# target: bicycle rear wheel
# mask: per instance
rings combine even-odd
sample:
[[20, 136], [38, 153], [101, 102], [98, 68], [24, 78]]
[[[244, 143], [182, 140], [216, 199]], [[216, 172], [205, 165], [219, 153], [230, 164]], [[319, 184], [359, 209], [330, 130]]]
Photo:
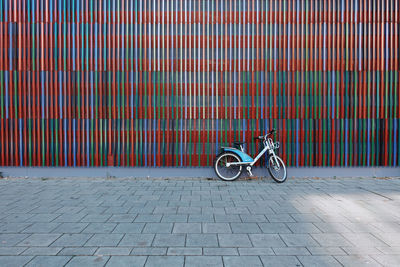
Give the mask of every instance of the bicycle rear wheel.
[[214, 168], [216, 173], [219, 178], [225, 181], [232, 181], [238, 178], [242, 172], [242, 166], [236, 165], [232, 165], [228, 167], [226, 166], [228, 162], [229, 163], [241, 162], [240, 158], [235, 154], [231, 153], [225, 153], [218, 155], [215, 161]]

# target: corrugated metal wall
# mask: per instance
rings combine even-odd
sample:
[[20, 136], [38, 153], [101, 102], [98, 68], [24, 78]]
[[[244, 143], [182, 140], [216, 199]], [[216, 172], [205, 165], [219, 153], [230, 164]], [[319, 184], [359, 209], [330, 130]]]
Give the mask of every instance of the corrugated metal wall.
[[278, 139], [283, 143], [280, 153], [290, 166], [400, 166], [400, 143], [399, 136], [400, 111], [399, 72], [399, 2], [395, 0], [288, 1], [238, 0], [171, 1], [165, 0], [139, 1], [125, 0], [0, 0], [0, 165], [25, 166], [189, 166], [210, 165], [219, 146], [226, 145], [235, 139], [246, 140], [251, 155], [259, 150], [251, 138], [274, 126], [279, 130]]

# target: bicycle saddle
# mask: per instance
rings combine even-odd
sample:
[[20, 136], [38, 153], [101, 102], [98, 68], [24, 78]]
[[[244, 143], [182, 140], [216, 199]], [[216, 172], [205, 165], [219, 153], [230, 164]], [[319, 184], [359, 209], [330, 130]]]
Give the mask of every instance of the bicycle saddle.
[[240, 145], [238, 146], [245, 144], [245, 142], [237, 141], [236, 141], [232, 144], [236, 145]]

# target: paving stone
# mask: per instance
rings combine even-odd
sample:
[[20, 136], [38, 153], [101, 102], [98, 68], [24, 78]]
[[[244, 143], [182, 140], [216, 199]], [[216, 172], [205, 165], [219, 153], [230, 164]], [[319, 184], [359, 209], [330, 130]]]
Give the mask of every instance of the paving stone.
[[137, 215], [135, 214], [114, 214], [109, 218], [107, 222], [115, 223], [116, 222], [121, 222], [130, 223], [134, 221]]
[[61, 236], [61, 234], [32, 234], [27, 238], [22, 241], [23, 242], [18, 243], [18, 246], [48, 246]]
[[153, 234], [126, 234], [119, 243], [118, 246], [140, 247], [144, 247], [151, 246], [152, 243], [155, 235]]
[[342, 233], [343, 236], [352, 243], [356, 246], [360, 247], [372, 247], [383, 246], [388, 245], [369, 233]]
[[30, 261], [33, 257], [34, 256], [0, 256], [0, 266], [8, 267], [19, 266], [23, 266]]
[[63, 266], [72, 258], [69, 256], [37, 256], [31, 260], [26, 266], [29, 267], [33, 267], [33, 266], [37, 267], [41, 266], [45, 267], [50, 266]]
[[184, 214], [167, 214], [162, 216], [161, 222], [173, 222], [171, 223], [178, 222], [188, 222], [188, 215]]
[[238, 255], [238, 251], [237, 248], [220, 248], [222, 247], [206, 248], [207, 247], [203, 248], [203, 253], [204, 255], [217, 256], [222, 256], [227, 255], [225, 256], [234, 255]]
[[110, 255], [108, 256], [117, 255], [130, 255], [130, 253], [132, 250], [132, 248], [130, 247], [101, 247], [93, 254], [96, 255]]
[[7, 223], [0, 221], [0, 234], [5, 233], [20, 233], [25, 229], [31, 225], [33, 224], [31, 223]]
[[155, 237], [154, 241], [153, 246], [160, 247], [181, 247], [185, 245], [185, 234], [157, 234]]
[[172, 233], [173, 223], [147, 223], [144, 228], [143, 231], [143, 233]]
[[30, 235], [28, 234], [0, 234], [0, 247], [7, 247], [14, 246], [19, 243], [23, 240], [27, 238]]
[[229, 214], [225, 215], [221, 214], [216, 214], [214, 215], [215, 219], [215, 222], [220, 223], [241, 222], [242, 222], [239, 216], [240, 215], [234, 214]]
[[335, 247], [340, 246], [352, 246], [352, 244], [341, 235], [340, 234], [328, 233], [324, 233], [320, 234], [311, 234], [312, 237], [322, 246], [331, 246]]
[[27, 249], [25, 247], [24, 249], [25, 251], [20, 255], [29, 255], [38, 256], [36, 255], [49, 256], [56, 255], [60, 252], [62, 248], [60, 247], [31, 247]]
[[145, 223], [118, 223], [115, 228], [114, 227], [113, 233], [141, 233], [145, 225]]
[[23, 230], [22, 233], [51, 233], [54, 229], [60, 225], [60, 223], [33, 223], [33, 224]]
[[382, 251], [381, 251], [374, 247], [368, 246], [356, 246], [352, 247], [340, 247], [349, 255], [366, 255], [379, 254], [383, 254]]
[[250, 214], [250, 211], [246, 208], [248, 207], [227, 207], [225, 208], [226, 214]]
[[0, 247], [0, 256], [12, 256], [21, 254], [21, 253], [27, 249], [26, 247]]
[[204, 223], [203, 225], [202, 223], [203, 233], [232, 233], [232, 231], [229, 223]]
[[189, 255], [202, 255], [202, 248], [197, 248], [179, 247], [170, 247], [172, 248], [168, 248], [167, 255], [174, 255], [179, 256], [184, 255], [182, 256]]
[[341, 223], [336, 223], [328, 222], [330, 223], [323, 222], [325, 223], [318, 222], [313, 224], [324, 233], [344, 233], [348, 232], [348, 233], [352, 232], [351, 230]]
[[269, 214], [273, 214], [275, 213], [270, 207], [257, 205], [252, 205], [254, 206], [249, 206], [248, 209], [249, 210], [251, 214], [260, 214], [264, 215]]
[[41, 214], [37, 214], [30, 218], [29, 217], [29, 222], [34, 222], [32, 223], [38, 222], [42, 222], [42, 223], [46, 222], [50, 222], [57, 218], [61, 214], [53, 214], [43, 213]]
[[91, 246], [89, 247], [98, 246], [117, 246], [123, 236], [123, 234], [94, 234], [85, 244], [84, 246]]
[[400, 256], [398, 255], [371, 255], [372, 258], [380, 264], [384, 266], [391, 266], [396, 267], [400, 266]]
[[281, 234], [292, 233], [290, 229], [288, 228], [286, 224], [282, 223], [258, 223], [258, 225], [262, 232], [266, 234]]
[[68, 214], [62, 214], [51, 222], [69, 223], [77, 223], [81, 221], [86, 215], [87, 217], [87, 213], [82, 213], [72, 214], [66, 213]]
[[[265, 216], [266, 215], [260, 214], [247, 214], [245, 215], [239, 215], [242, 221], [246, 223], [250, 223], [254, 222], [257, 223], [268, 222]], [[252, 209], [250, 208], [249, 208], [250, 210]]]
[[314, 233], [321, 233], [321, 230], [311, 223], [286, 223], [286, 224], [292, 232], [297, 234]]
[[261, 231], [257, 224], [255, 223], [231, 223], [230, 225], [233, 233], [244, 233], [248, 234], [257, 233], [261, 233]]
[[257, 256], [223, 256], [224, 266], [227, 267], [234, 267], [253, 266], [263, 266], [263, 265], [259, 257]]
[[222, 257], [216, 256], [186, 256], [185, 259], [185, 266], [190, 266], [203, 267], [214, 266], [216, 267], [223, 266], [223, 264]]
[[278, 234], [250, 234], [249, 236], [254, 247], [263, 247], [261, 248], [270, 247], [284, 247], [286, 246]]
[[117, 224], [115, 223], [91, 223], [81, 232], [84, 233], [102, 233], [107, 234], [105, 233], [110, 233], [116, 228]]
[[307, 246], [317, 246], [319, 245], [310, 235], [306, 234], [280, 234], [280, 236], [287, 246], [298, 246], [302, 247]]
[[103, 223], [107, 221], [111, 216], [112, 215], [106, 214], [88, 214], [88, 215], [84, 217], [81, 221], [82, 222], [92, 222]]
[[238, 248], [239, 254], [242, 255], [256, 256], [261, 255], [275, 255], [273, 250], [270, 248]]
[[97, 247], [65, 247], [67, 248], [63, 248], [58, 254], [59, 255], [63, 255], [80, 256], [89, 256], [94, 254], [97, 249]]
[[212, 214], [190, 214], [189, 217], [188, 222], [191, 223], [199, 223], [204, 222], [202, 223], [209, 222], [214, 222], [214, 215]]
[[322, 221], [319, 217], [314, 214], [310, 213], [293, 213], [289, 215], [296, 220], [296, 222], [304, 223], [309, 222], [309, 223], [322, 222]]
[[153, 212], [155, 214], [176, 214], [178, 209], [177, 207], [156, 207]]
[[218, 234], [218, 238], [220, 247], [252, 247], [252, 245], [248, 236], [249, 235], [243, 234]]
[[279, 222], [283, 223], [294, 222], [296, 221], [288, 214], [268, 214], [266, 216], [269, 222], [274, 223]]
[[54, 233], [75, 233], [80, 233], [90, 224], [88, 223], [62, 223], [56, 228], [51, 232]]
[[304, 247], [280, 247], [278, 248], [273, 248], [275, 255], [291, 255], [295, 256], [302, 255], [311, 255], [308, 249]]
[[112, 256], [107, 263], [107, 266], [112, 267], [110, 266], [121, 267], [125, 267], [123, 266], [130, 267], [139, 267], [144, 266], [145, 263], [147, 258], [146, 256]]
[[34, 217], [34, 214], [11, 214], [1, 219], [2, 222], [15, 223], [22, 223], [27, 221], [31, 218]]
[[357, 255], [346, 255], [344, 256], [335, 256], [336, 260], [340, 262], [343, 266], [350, 266], [348, 267], [359, 266], [361, 267], [366, 266], [382, 266], [375, 261], [375, 260], [368, 256], [364, 255], [365, 256]]
[[92, 234], [63, 234], [63, 235], [56, 240], [56, 241], [51, 244], [51, 246], [58, 247], [78, 246], [82, 246], [91, 238]]
[[173, 229], [173, 233], [201, 233], [201, 223], [175, 223]]
[[313, 256], [314, 255], [346, 255], [346, 251], [345, 253], [340, 247], [307, 247], [307, 248]]
[[144, 214], [140, 214], [135, 218], [135, 222], [147, 222], [145, 223], [152, 222], [160, 222], [162, 217], [162, 215], [156, 214], [158, 215]]
[[398, 247], [389, 247], [385, 246], [383, 247], [377, 247], [377, 249], [381, 251], [384, 254], [396, 255], [400, 255], [400, 249], [399, 245]]
[[262, 262], [265, 267], [273, 267], [277, 266], [284, 267], [298, 267], [302, 266], [301, 264], [295, 256], [260, 256], [260, 258]]
[[215, 234], [187, 234], [186, 242], [186, 246], [191, 247], [217, 247], [218, 245], [217, 235]]
[[184, 257], [182, 256], [149, 256], [148, 258], [145, 266], [148, 267], [170, 266], [178, 267], [180, 266], [184, 266]]
[[303, 265], [304, 266], [313, 266], [317, 267], [322, 266], [341, 266], [341, 265], [336, 259], [331, 256], [296, 256]]
[[72, 267], [74, 266], [78, 267], [85, 266], [103, 266], [106, 264], [110, 257], [108, 256], [74, 256], [68, 263], [66, 266], [68, 267]]
[[147, 256], [148, 255], [152, 255], [161, 256], [166, 255], [167, 251], [167, 248], [153, 247], [136, 247], [138, 248], [133, 248], [132, 252], [131, 250], [131, 255], [143, 255]]
[[200, 214], [201, 212], [201, 207], [179, 207], [177, 213], [180, 214]]

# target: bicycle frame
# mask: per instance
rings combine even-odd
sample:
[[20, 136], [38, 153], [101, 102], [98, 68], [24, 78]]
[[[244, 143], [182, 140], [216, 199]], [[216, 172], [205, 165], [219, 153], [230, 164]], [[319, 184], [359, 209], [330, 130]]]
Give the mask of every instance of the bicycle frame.
[[[226, 167], [240, 165], [246, 165], [253, 166], [268, 150], [269, 152], [269, 156], [270, 156], [274, 157], [275, 161], [277, 161], [275, 157], [274, 144], [273, 140], [271, 138], [267, 138], [267, 139], [263, 141], [264, 147], [264, 149], [254, 158], [252, 162], [236, 162], [228, 163], [227, 162]], [[243, 150], [242, 148], [242, 152], [245, 153]], [[277, 164], [279, 165], [278, 161]]]

